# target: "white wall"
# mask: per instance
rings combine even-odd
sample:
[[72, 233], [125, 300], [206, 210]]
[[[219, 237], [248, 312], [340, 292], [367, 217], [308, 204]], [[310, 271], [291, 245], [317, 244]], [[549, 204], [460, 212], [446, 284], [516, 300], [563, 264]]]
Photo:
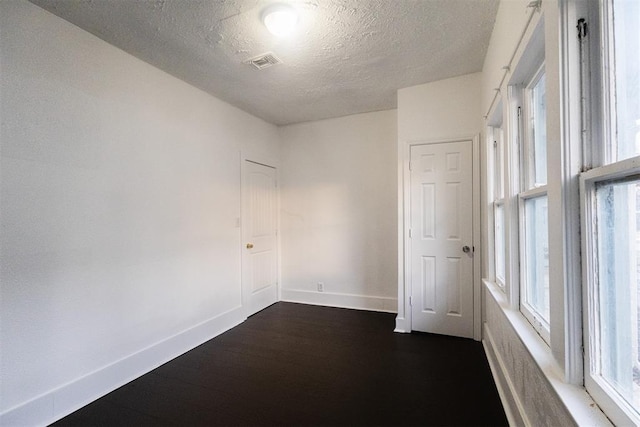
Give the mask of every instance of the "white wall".
[[164, 73], [27, 2], [16, 0], [0, 2], [1, 107], [0, 304], [1, 335], [0, 406], [2, 424], [44, 424], [241, 321], [240, 264], [240, 235], [235, 220], [240, 217], [240, 151], [277, 164], [279, 137], [277, 128], [224, 103]]
[[409, 143], [422, 141], [431, 142], [449, 140], [459, 138], [472, 138], [480, 133], [482, 124], [480, 112], [481, 94], [481, 73], [475, 73], [402, 89], [398, 91], [398, 114], [397, 175], [398, 215], [397, 229], [398, 263], [399, 267], [398, 274], [398, 315], [396, 321], [396, 331], [407, 332], [411, 330], [410, 323], [407, 317], [409, 313], [408, 300], [405, 296], [405, 286], [404, 267], [405, 263], [404, 244], [405, 217], [404, 202], [404, 169]]
[[[395, 184], [396, 110], [390, 110], [281, 127], [282, 148], [281, 195], [282, 298], [286, 300], [358, 308], [391, 311], [396, 310], [396, 188]], [[324, 282], [324, 293], [317, 292], [317, 282]]]
[[480, 110], [481, 73], [475, 73], [402, 89], [398, 91], [398, 132], [399, 144], [404, 144], [409, 141], [423, 140], [434, 141], [454, 138], [475, 136], [481, 131], [482, 121]]

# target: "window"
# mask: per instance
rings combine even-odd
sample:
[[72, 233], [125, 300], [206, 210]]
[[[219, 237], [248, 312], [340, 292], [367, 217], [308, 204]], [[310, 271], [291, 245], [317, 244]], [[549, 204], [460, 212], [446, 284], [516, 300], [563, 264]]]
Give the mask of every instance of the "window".
[[588, 320], [585, 325], [585, 386], [615, 424], [640, 424], [640, 163], [640, 41], [640, 3], [636, 0], [601, 0], [598, 12], [600, 19], [593, 24], [600, 27], [595, 38], [584, 43], [596, 44], [588, 48], [595, 54], [589, 59], [600, 66], [595, 68], [604, 85], [592, 84], [592, 93], [584, 94], [585, 103], [602, 100], [603, 109], [595, 111], [590, 119], [600, 125], [584, 145], [585, 149], [601, 154], [592, 162], [596, 167], [581, 175], [583, 262], [586, 291], [585, 301]]
[[623, 160], [640, 154], [640, 32], [638, 27], [640, 23], [640, 3], [636, 0], [616, 0], [612, 2], [613, 38], [615, 42], [612, 62], [615, 78], [612, 82], [612, 89], [615, 99], [615, 109], [612, 113], [612, 121], [615, 125], [615, 134], [611, 141], [612, 160]]
[[549, 268], [548, 253], [547, 196], [542, 196], [529, 198], [524, 200], [524, 258], [522, 263], [524, 272], [524, 293], [522, 300], [524, 305], [535, 313], [536, 321], [544, 320], [548, 330], [549, 308], [549, 281], [548, 272]]
[[530, 141], [528, 149], [530, 154], [527, 158], [532, 162], [527, 169], [530, 175], [529, 180], [529, 187], [538, 187], [546, 184], [547, 180], [546, 137], [546, 90], [545, 85], [546, 81], [544, 73], [541, 71], [527, 91], [529, 117], [530, 125], [529, 137]]
[[619, 181], [605, 181], [595, 185], [595, 211], [598, 221], [595, 233], [597, 260], [599, 267], [597, 280], [599, 284], [597, 298], [600, 304], [599, 315], [600, 324], [605, 326], [600, 329], [599, 362], [599, 375], [620, 392], [623, 398], [635, 407], [640, 409], [640, 374], [638, 354], [638, 294], [640, 287], [638, 282], [639, 254], [638, 247], [640, 230], [637, 225], [640, 218], [637, 214], [640, 183], [640, 177], [636, 176]]
[[521, 151], [521, 190], [518, 195], [519, 203], [520, 238], [520, 310], [548, 344], [550, 335], [549, 280], [547, 173], [546, 106], [546, 81], [543, 63], [522, 91], [519, 97], [522, 101], [517, 111]]
[[501, 201], [494, 202], [495, 250], [495, 271], [496, 281], [499, 286], [504, 289], [506, 281], [506, 239], [504, 203]]
[[494, 215], [494, 248], [495, 252], [494, 261], [495, 275], [496, 283], [504, 290], [506, 279], [506, 246], [505, 211], [505, 194], [504, 189], [505, 169], [504, 148], [503, 131], [501, 127], [495, 127], [493, 130], [493, 146], [494, 160], [493, 164], [494, 170], [494, 187], [493, 191], [494, 199], [493, 203]]
[[587, 281], [587, 301], [588, 321], [586, 338], [587, 344], [586, 365], [588, 372], [585, 378], [587, 389], [602, 406], [615, 423], [624, 424], [640, 422], [640, 230], [640, 168], [636, 157], [600, 167], [583, 174], [582, 181], [585, 239], [584, 259]]
[[497, 93], [495, 107], [487, 117], [487, 143], [486, 150], [488, 175], [487, 180], [487, 226], [489, 239], [487, 249], [489, 254], [487, 268], [488, 277], [504, 292], [506, 292], [507, 244], [507, 232], [506, 223], [507, 217], [506, 199], [507, 173], [506, 166], [505, 139], [503, 127], [504, 113], [502, 98]]

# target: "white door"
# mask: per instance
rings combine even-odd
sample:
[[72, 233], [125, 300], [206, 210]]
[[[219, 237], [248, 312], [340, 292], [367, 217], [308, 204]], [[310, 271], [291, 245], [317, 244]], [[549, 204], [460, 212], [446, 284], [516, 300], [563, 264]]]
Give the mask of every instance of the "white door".
[[473, 205], [472, 201], [473, 183], [472, 141], [462, 141], [412, 146], [410, 164], [411, 196], [410, 250], [411, 254], [410, 277], [412, 325], [412, 330], [473, 338]]
[[242, 302], [245, 309], [245, 314], [249, 316], [263, 309], [277, 301], [277, 246], [276, 242], [277, 212], [277, 200], [276, 169], [271, 167], [245, 160], [242, 169], [242, 271]]

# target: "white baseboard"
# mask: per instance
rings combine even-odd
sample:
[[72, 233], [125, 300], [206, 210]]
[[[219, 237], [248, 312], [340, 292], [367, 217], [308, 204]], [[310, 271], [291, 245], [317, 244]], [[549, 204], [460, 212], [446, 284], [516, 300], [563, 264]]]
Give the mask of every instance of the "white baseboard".
[[495, 344], [491, 332], [485, 323], [483, 334], [485, 338], [482, 341], [491, 370], [509, 425], [513, 427], [518, 426], [529, 426], [526, 415], [517, 394], [512, 381], [509, 377], [502, 359], [499, 353], [495, 349]]
[[397, 313], [397, 298], [392, 298], [358, 295], [308, 291], [291, 289], [281, 289], [281, 301], [293, 302], [334, 307], [394, 313]]
[[186, 330], [80, 378], [0, 414], [0, 426], [18, 426], [47, 425], [67, 415], [182, 354], [245, 321], [242, 307], [237, 307]]

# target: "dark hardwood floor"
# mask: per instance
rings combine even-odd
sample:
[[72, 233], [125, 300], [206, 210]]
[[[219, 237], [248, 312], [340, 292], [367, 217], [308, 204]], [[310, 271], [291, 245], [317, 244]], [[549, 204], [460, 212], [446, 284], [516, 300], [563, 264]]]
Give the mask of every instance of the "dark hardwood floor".
[[427, 334], [399, 334], [393, 332], [395, 315], [288, 303], [278, 303], [249, 318], [244, 323], [105, 396], [54, 424], [58, 426], [225, 425], [422, 425], [508, 425], [481, 344], [471, 340]]

